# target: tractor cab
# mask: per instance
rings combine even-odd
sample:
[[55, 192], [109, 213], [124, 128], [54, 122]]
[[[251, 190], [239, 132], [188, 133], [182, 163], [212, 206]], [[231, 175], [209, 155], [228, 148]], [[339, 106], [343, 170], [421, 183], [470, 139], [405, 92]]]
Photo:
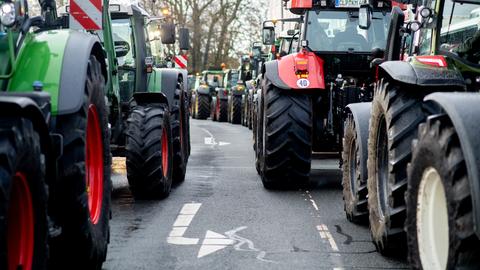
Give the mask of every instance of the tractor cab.
[[[112, 31], [119, 67], [118, 68], [120, 91], [120, 95], [122, 102], [128, 102], [134, 92], [146, 92], [148, 88], [148, 83], [154, 68], [158, 64], [165, 58], [162, 54], [166, 44], [174, 44], [176, 39], [169, 37], [174, 34], [174, 29], [170, 26], [162, 29], [162, 26], [169, 24], [166, 18], [152, 18], [143, 8], [136, 5], [130, 5], [110, 4], [109, 9], [111, 15]], [[161, 36], [160, 29], [171, 32]]]
[[224, 81], [225, 73], [223, 70], [217, 69], [219, 70], [206, 70], [202, 72], [202, 81], [200, 86], [201, 88], [205, 88], [205, 87], [209, 88], [210, 93], [214, 93], [216, 88], [223, 88], [224, 86]]
[[390, 11], [391, 7], [388, 1], [370, 4], [370, 24], [365, 27], [359, 26], [359, 8], [358, 1], [314, 1], [312, 8], [305, 12], [305, 17], [301, 37], [303, 47], [307, 50], [313, 52], [323, 59], [325, 68], [327, 72], [326, 76], [336, 77], [337, 74], [358, 76], [363, 73], [366, 77], [370, 72], [370, 60], [373, 54], [377, 54], [385, 49], [390, 18]]

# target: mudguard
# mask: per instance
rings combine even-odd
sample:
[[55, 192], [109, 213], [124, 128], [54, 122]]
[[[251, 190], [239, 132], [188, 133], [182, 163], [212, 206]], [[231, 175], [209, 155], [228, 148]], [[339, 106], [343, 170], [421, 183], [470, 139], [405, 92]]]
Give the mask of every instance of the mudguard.
[[221, 100], [227, 100], [228, 98], [228, 91], [224, 88], [216, 88], [215, 91], [217, 95], [217, 98]]
[[[154, 68], [153, 74], [150, 74], [148, 82], [148, 92], [152, 93], [156, 93], [160, 92], [163, 93], [168, 100], [168, 104], [173, 104], [175, 95], [175, 91], [177, 86], [179, 76], [183, 78], [183, 74], [180, 70], [172, 68]], [[182, 92], [185, 88], [185, 82], [183, 86]]]
[[99, 40], [96, 36], [78, 31], [68, 30], [53, 30], [37, 33], [29, 33], [26, 38], [22, 47], [19, 52], [16, 71], [11, 79], [7, 88], [9, 92], [21, 92], [32, 91], [32, 86], [35, 81], [40, 81], [43, 85], [43, 90], [51, 95], [52, 115], [60, 115], [72, 113], [78, 111], [83, 103], [83, 99], [88, 63], [90, 55], [95, 55], [102, 65], [102, 71], [106, 82], [108, 78], [106, 70], [105, 57]]
[[440, 87], [451, 86], [460, 88], [463, 90], [466, 86], [463, 77], [456, 69], [442, 68], [435, 68], [431, 66], [416, 62], [413, 56], [409, 62], [401, 61], [388, 61], [379, 65], [379, 74], [381, 78], [383, 75], [387, 75], [396, 81], [403, 83], [412, 85]]
[[473, 208], [474, 224], [474, 229], [477, 236], [480, 237], [480, 141], [478, 136], [480, 133], [480, 125], [478, 125], [480, 114], [480, 94], [476, 93], [434, 93], [425, 97], [425, 101], [440, 109], [441, 112], [445, 112], [449, 117], [453, 124], [460, 141], [461, 146], [465, 159], [467, 169]]
[[197, 89], [197, 91], [196, 89], [197, 94], [210, 95], [210, 90], [208, 86], [200, 85]]
[[[27, 93], [23, 96], [20, 96], [24, 93], [0, 93], [0, 111], [0, 117], [22, 117], [31, 120], [34, 128], [38, 133], [40, 137], [41, 146], [43, 153], [51, 153], [51, 143], [48, 125], [49, 111], [50, 107], [48, 102], [50, 98], [48, 93], [42, 92], [37, 93], [33, 92], [34, 93]], [[42, 99], [42, 107], [45, 107], [45, 112], [42, 112], [42, 108], [34, 101]]]
[[[363, 103], [355, 103], [347, 105], [347, 110], [352, 113], [356, 128], [357, 132], [357, 137], [360, 142], [359, 146], [359, 150], [362, 154], [363, 158], [368, 156], [368, 145], [369, 127], [369, 123], [371, 115], [371, 110], [372, 102], [365, 102]], [[361, 179], [364, 180], [368, 178], [367, 165], [367, 159], [365, 158], [360, 161], [360, 166], [361, 170], [360, 175]]]
[[[312, 52], [300, 52], [284, 56], [278, 60], [266, 62], [262, 69], [263, 77], [267, 79], [277, 87], [281, 89], [310, 90], [308, 89], [325, 89], [323, 60]], [[300, 80], [295, 72], [296, 62], [300, 60], [308, 60], [307, 71], [308, 69], [308, 77], [302, 80], [308, 80], [308, 85], [303, 85], [301, 88]]]

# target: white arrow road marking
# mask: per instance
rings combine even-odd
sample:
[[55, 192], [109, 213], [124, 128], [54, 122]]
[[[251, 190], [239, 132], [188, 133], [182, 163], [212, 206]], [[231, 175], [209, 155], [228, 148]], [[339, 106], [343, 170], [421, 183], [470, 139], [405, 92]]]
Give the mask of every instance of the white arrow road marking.
[[206, 234], [198, 253], [197, 258], [200, 258], [206, 256], [233, 244], [235, 241], [231, 239], [229, 239], [225, 236], [221, 234], [208, 230], [207, 230]]
[[207, 145], [215, 145], [217, 144], [214, 138], [215, 137], [205, 137], [204, 139], [204, 143]]
[[199, 238], [192, 238], [182, 237], [188, 228], [195, 215], [198, 211], [202, 203], [186, 203], [182, 208], [174, 223], [171, 231], [167, 239], [167, 243], [171, 244], [180, 245], [195, 245], [199, 242]]
[[231, 144], [228, 142], [223, 142], [221, 141], [217, 143], [212, 133], [206, 129], [204, 128], [201, 129], [211, 137], [205, 137], [204, 140], [204, 144], [209, 145], [217, 145], [222, 146]]
[[221, 140], [218, 144], [220, 145], [218, 146], [228, 145], [231, 143], [227, 142], [222, 142]]

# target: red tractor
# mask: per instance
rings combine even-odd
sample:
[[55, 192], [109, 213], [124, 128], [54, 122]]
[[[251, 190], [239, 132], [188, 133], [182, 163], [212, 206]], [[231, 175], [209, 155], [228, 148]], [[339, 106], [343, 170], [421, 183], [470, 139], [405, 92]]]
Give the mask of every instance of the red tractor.
[[[296, 187], [308, 184], [311, 166], [312, 151], [341, 153], [344, 124], [346, 113], [346, 105], [357, 102], [370, 101], [372, 97], [375, 74], [370, 67], [371, 59], [383, 57], [390, 18], [391, 1], [375, 1], [370, 3], [373, 9], [371, 24], [363, 29], [359, 27], [359, 1], [309, 0], [287, 0], [286, 5], [290, 11], [301, 16], [302, 22], [298, 52], [265, 63], [262, 69], [262, 92], [259, 103], [257, 126], [256, 164], [265, 188], [273, 188]], [[274, 44], [275, 28], [271, 26], [263, 26], [263, 40], [266, 45]]]

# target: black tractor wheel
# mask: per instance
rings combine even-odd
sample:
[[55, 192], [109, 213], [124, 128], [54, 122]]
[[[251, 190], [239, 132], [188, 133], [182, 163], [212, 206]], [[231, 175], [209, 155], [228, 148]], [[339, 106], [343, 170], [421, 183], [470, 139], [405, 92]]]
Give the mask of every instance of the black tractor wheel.
[[217, 116], [216, 110], [217, 104], [217, 98], [215, 97], [213, 97], [211, 102], [210, 105], [210, 119], [213, 121], [218, 121]]
[[255, 164], [256, 170], [259, 175], [262, 173], [260, 164], [261, 165], [263, 162], [263, 118], [264, 120], [263, 113], [263, 107], [264, 109], [263, 101], [263, 97], [259, 96], [257, 99], [257, 103], [255, 106], [255, 112], [256, 118], [254, 132], [253, 131], [254, 141], [253, 146], [255, 153]]
[[61, 228], [61, 234], [51, 240], [51, 268], [58, 269], [78, 268], [83, 269], [99, 269], [106, 258], [110, 232], [109, 226], [112, 183], [110, 178], [111, 168], [110, 139], [104, 89], [105, 83], [102, 75], [100, 62], [91, 55], [88, 65], [84, 101], [79, 111], [71, 114], [57, 116], [56, 132], [63, 136], [63, 153], [59, 161], [59, 170], [60, 178], [51, 194], [53, 202], [51, 211]]
[[284, 91], [274, 86], [271, 82], [267, 82], [264, 97], [263, 128], [263, 158], [260, 162], [262, 181], [265, 188], [269, 189], [299, 187], [308, 184], [311, 165], [311, 160], [312, 146], [311, 142], [312, 126], [312, 108], [311, 99], [308, 95], [295, 93], [292, 91]]
[[196, 98], [196, 106], [195, 104], [196, 111], [195, 109], [196, 118], [204, 120], [208, 118], [210, 114], [210, 99], [208, 95], [205, 95], [197, 93]]
[[409, 166], [408, 188], [406, 197], [407, 207], [407, 220], [406, 225], [408, 240], [409, 261], [413, 269], [474, 269], [480, 265], [480, 242], [474, 231], [474, 225], [472, 209], [472, 200], [464, 155], [456, 132], [450, 121], [446, 115], [436, 115], [428, 119], [427, 123], [421, 124], [418, 132], [419, 139], [414, 141], [412, 145], [413, 153], [412, 160]]
[[231, 100], [232, 105], [231, 122], [233, 124], [241, 124], [242, 116], [242, 97], [240, 96], [232, 96], [232, 102]]
[[370, 228], [373, 241], [378, 251], [385, 255], [391, 255], [405, 250], [405, 239], [404, 224], [406, 216], [404, 195], [407, 187], [407, 165], [411, 157], [411, 144], [417, 133], [417, 127], [425, 118], [422, 108], [423, 93], [419, 91], [407, 91], [383, 78], [376, 86], [373, 102], [369, 129], [368, 150], [368, 179], [367, 184]]
[[41, 152], [39, 135], [34, 129], [31, 121], [23, 118], [9, 117], [2, 117], [0, 124], [0, 254], [0, 269], [46, 269], [47, 257], [47, 239], [48, 231], [47, 208], [47, 193], [45, 181], [45, 170], [44, 157]]
[[367, 188], [367, 181], [366, 177], [362, 178], [362, 160], [366, 160], [366, 158], [360, 150], [360, 143], [357, 128], [352, 114], [349, 114], [345, 122], [345, 127], [343, 143], [343, 175], [342, 182], [343, 190], [344, 208], [348, 220], [355, 223], [364, 223], [368, 221], [368, 206], [367, 197], [368, 193]]
[[170, 193], [172, 181], [172, 175], [173, 151], [170, 124], [170, 116], [166, 106], [162, 104], [154, 104], [140, 105], [134, 104], [127, 122], [126, 138], [126, 154], [127, 176], [131, 191], [136, 198], [143, 199], [148, 199], [150, 198], [159, 199], [167, 197]]
[[217, 121], [222, 122], [227, 122], [228, 118], [228, 100], [224, 99], [218, 99], [217, 97], [217, 100], [215, 110], [215, 117]]
[[197, 95], [192, 95], [190, 109], [191, 113], [191, 117], [194, 119], [198, 118], [197, 117], [196, 107], [198, 106], [197, 101]]
[[186, 110], [187, 106], [187, 101], [183, 92], [183, 81], [182, 77], [178, 77], [173, 104], [171, 108], [171, 114], [172, 118], [171, 125], [173, 148], [173, 174], [172, 179], [173, 183], [179, 183], [184, 181], [185, 177], [188, 155], [188, 115]]

